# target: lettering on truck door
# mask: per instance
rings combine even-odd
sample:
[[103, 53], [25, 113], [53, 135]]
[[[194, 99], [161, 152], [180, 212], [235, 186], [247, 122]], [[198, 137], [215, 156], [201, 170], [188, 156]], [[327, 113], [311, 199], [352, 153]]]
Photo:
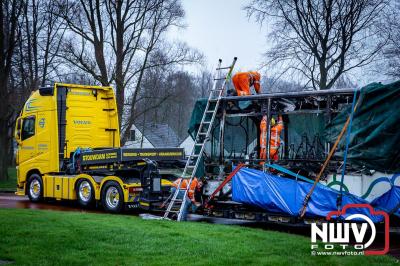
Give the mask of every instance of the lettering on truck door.
[[37, 132], [36, 126], [37, 122], [36, 119], [36, 115], [29, 115], [31, 116], [24, 117], [22, 120], [22, 125], [20, 133], [21, 135], [21, 141], [18, 147], [19, 151], [19, 164], [21, 164], [33, 158], [37, 155], [36, 140], [36, 130]]

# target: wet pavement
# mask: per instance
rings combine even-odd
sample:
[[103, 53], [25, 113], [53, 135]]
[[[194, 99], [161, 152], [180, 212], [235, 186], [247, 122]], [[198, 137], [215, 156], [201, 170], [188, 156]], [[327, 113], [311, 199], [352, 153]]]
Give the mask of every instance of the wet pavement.
[[[32, 209], [79, 212], [88, 213], [104, 213], [101, 208], [91, 209], [83, 209], [76, 204], [78, 203], [67, 201], [53, 201], [38, 203], [34, 203], [30, 202], [28, 197], [17, 196], [12, 193], [0, 193], [0, 208], [15, 208]], [[204, 222], [215, 224], [235, 225], [276, 231], [307, 236], [311, 236], [310, 228], [311, 227], [265, 223], [243, 220], [207, 217], [200, 215], [189, 215], [189, 221]], [[390, 235], [390, 249], [389, 254], [400, 260], [400, 227], [392, 227]], [[377, 236], [378, 238], [378, 244], [372, 248], [379, 250], [383, 247], [384, 239], [384, 234], [378, 230]], [[138, 215], [138, 212], [128, 211], [128, 214]]]
[[0, 193], [0, 208], [13, 208], [32, 209], [51, 210], [62, 211], [85, 212], [94, 212], [99, 213], [102, 211], [99, 209], [83, 209], [78, 206], [75, 202], [61, 201], [51, 201], [47, 202], [35, 203], [30, 202], [28, 196], [22, 197], [24, 196], [17, 196], [12, 193]]

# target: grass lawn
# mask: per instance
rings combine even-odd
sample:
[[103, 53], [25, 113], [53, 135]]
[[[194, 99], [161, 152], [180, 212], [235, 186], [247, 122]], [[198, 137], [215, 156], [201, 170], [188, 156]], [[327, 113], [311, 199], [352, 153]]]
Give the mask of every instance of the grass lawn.
[[0, 191], [4, 190], [9, 191], [16, 191], [17, 181], [16, 173], [16, 169], [14, 168], [9, 168], [8, 171], [9, 176], [8, 180], [5, 180], [1, 179], [0, 182]]
[[396, 260], [388, 256], [349, 256], [345, 257], [327, 256], [310, 256], [310, 241], [308, 237], [294, 235], [278, 232], [232, 226], [185, 222], [180, 223], [167, 221], [143, 220], [135, 216], [121, 215], [93, 214], [74, 212], [64, 212], [16, 209], [0, 209], [0, 260], [10, 260], [20, 264], [43, 265], [193, 265], [342, 265], [378, 265], [395, 263]]

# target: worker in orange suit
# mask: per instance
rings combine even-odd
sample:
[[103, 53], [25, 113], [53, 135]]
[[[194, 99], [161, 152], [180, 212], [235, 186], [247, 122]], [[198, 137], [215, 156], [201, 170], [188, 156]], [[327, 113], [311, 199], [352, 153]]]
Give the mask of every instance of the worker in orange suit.
[[260, 82], [261, 75], [257, 72], [252, 71], [248, 72], [239, 72], [235, 74], [232, 78], [232, 81], [235, 88], [238, 96], [244, 96], [251, 95], [250, 89], [252, 85], [258, 95], [261, 91]]
[[267, 138], [267, 117], [268, 116], [264, 115], [261, 121], [260, 126], [260, 159], [265, 160], [266, 160]]
[[185, 221], [187, 220], [187, 215], [190, 208], [191, 206], [192, 208], [193, 209], [198, 207], [202, 204], [200, 203], [195, 201], [195, 192], [200, 191], [203, 185], [203, 182], [195, 177], [194, 177], [188, 189], [188, 185], [189, 179], [184, 179], [181, 181], [179, 181], [183, 178], [179, 178], [173, 182], [171, 189], [171, 194], [175, 193], [176, 189], [178, 189], [179, 185], [179, 182], [183, 182], [180, 185], [179, 193], [177, 197], [177, 199], [183, 199], [183, 196], [185, 192], [185, 190], [188, 190], [186, 199], [185, 203], [185, 207], [182, 214], [182, 220]]
[[[278, 154], [281, 141], [280, 136], [281, 132], [284, 128], [282, 116], [280, 115], [279, 115], [277, 124], [274, 118], [271, 119], [270, 140], [270, 159], [276, 162], [279, 158]], [[261, 159], [265, 160], [267, 156], [266, 154], [267, 146], [266, 148], [267, 128], [267, 116], [264, 115], [262, 120], [260, 124], [260, 159]]]

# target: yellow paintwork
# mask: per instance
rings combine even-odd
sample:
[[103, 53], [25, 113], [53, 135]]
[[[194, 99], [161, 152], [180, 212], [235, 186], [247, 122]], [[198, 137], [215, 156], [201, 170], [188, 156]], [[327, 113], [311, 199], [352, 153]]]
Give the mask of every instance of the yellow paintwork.
[[[57, 159], [58, 147], [57, 143], [58, 141], [57, 132], [55, 96], [48, 96], [44, 97], [40, 96], [39, 92], [35, 91], [31, 95], [25, 105], [18, 120], [22, 122], [24, 118], [35, 116], [35, 135], [23, 141], [18, 141], [17, 158], [17, 167], [18, 187], [23, 188], [25, 184], [27, 173], [31, 170], [36, 169], [39, 173], [44, 173], [52, 171], [58, 171], [58, 166], [59, 164]], [[44, 119], [45, 123], [41, 126], [39, 126], [39, 121]]]
[[174, 183], [166, 179], [161, 179], [161, 186], [172, 186], [172, 183]]
[[122, 182], [121, 179], [115, 176], [106, 176], [99, 184], [94, 180], [92, 176], [85, 174], [81, 174], [79, 175], [43, 175], [44, 197], [50, 198], [54, 198], [58, 200], [65, 199], [72, 200], [76, 200], [76, 185], [79, 179], [85, 179], [89, 181], [94, 189], [95, 195], [95, 200], [100, 200], [101, 194], [101, 189], [107, 181], [115, 181], [119, 183], [122, 189], [124, 196], [124, 202], [129, 202], [129, 187], [141, 187], [141, 183], [133, 183], [127, 184]]
[[[111, 87], [91, 86], [71, 84], [55, 83], [53, 96], [41, 96], [38, 90], [31, 94], [17, 120], [15, 135], [17, 137], [18, 123], [22, 124], [23, 120], [28, 117], [35, 116], [35, 135], [22, 141], [16, 137], [18, 143], [17, 158], [18, 195], [25, 194], [25, 188], [28, 175], [32, 170], [42, 175], [44, 190], [44, 196], [60, 199], [76, 199], [75, 182], [80, 178], [86, 178], [91, 181], [96, 193], [96, 199], [100, 199], [100, 187], [108, 180], [114, 180], [120, 183], [124, 193], [124, 198], [128, 198], [128, 191], [129, 185], [123, 184], [118, 177], [108, 177], [98, 185], [91, 176], [86, 175], [68, 176], [56, 176], [47, 173], [59, 172], [59, 149], [57, 97], [57, 91], [60, 86], [68, 88], [66, 100], [66, 118], [64, 158], [69, 158], [70, 154], [78, 148], [120, 147], [119, 125], [116, 102], [114, 92]], [[117, 131], [106, 131], [106, 129], [114, 129]]]

